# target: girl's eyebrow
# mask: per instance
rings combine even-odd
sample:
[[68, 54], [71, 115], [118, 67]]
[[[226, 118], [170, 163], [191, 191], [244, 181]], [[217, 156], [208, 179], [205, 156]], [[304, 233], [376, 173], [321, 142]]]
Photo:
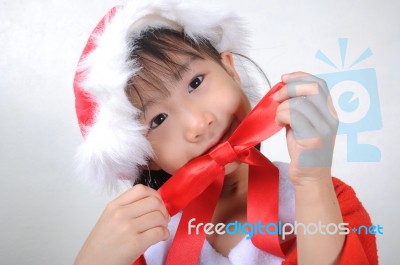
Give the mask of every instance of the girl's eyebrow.
[[[171, 76], [173, 77], [171, 83], [176, 83], [182, 80], [182, 76], [191, 69], [190, 65], [199, 60], [203, 58], [196, 56], [191, 56], [186, 62], [182, 64], [177, 67], [177, 71]], [[163, 95], [161, 96], [148, 99], [145, 103], [144, 101], [144, 103], [140, 109], [144, 114], [150, 106], [154, 105], [160, 102], [166, 98], [168, 98], [168, 96]]]
[[145, 102], [140, 109], [141, 109], [142, 112], [145, 113], [149, 107], [158, 103], [162, 101], [160, 100], [167, 98], [164, 96], [158, 96], [160, 97], [152, 98], [150, 99]]
[[177, 82], [181, 80], [183, 75], [190, 69], [190, 65], [197, 61], [201, 59], [201, 57], [195, 56], [193, 55], [184, 63], [178, 67], [177, 71], [173, 74], [173, 82]]

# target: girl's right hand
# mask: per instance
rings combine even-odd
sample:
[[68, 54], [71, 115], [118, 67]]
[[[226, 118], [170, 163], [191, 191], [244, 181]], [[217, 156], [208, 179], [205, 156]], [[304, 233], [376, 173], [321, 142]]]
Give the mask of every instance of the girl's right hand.
[[108, 204], [80, 251], [75, 261], [74, 265], [107, 265], [112, 264], [125, 265], [130, 265], [152, 245], [169, 238], [169, 231], [167, 227], [170, 217], [161, 198], [159, 193], [154, 189], [138, 184], [115, 199]]

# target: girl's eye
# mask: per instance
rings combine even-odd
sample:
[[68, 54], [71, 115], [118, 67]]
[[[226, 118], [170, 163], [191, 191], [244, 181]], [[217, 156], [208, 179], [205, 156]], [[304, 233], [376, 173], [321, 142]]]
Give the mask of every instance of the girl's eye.
[[202, 82], [204, 78], [204, 76], [198, 76], [194, 78], [189, 85], [188, 89], [189, 93], [193, 92]]
[[150, 129], [154, 129], [156, 128], [163, 123], [168, 116], [168, 115], [164, 113], [160, 113], [162, 114], [159, 114], [151, 120], [150, 125]]

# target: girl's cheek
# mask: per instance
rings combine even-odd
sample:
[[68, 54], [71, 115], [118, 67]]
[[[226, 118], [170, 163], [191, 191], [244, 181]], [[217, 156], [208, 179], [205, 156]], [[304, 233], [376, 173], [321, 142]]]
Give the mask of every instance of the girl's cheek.
[[186, 156], [186, 147], [184, 143], [178, 133], [177, 129], [177, 125], [174, 126], [173, 122], [169, 122], [167, 126], [160, 126], [159, 130], [154, 134], [152, 135], [152, 139], [149, 140], [157, 157], [155, 161], [158, 166], [165, 171], [170, 174], [175, 173], [177, 169], [184, 165], [188, 160]]
[[221, 109], [227, 111], [232, 111], [235, 107], [237, 105], [237, 101], [238, 101], [235, 89], [229, 87], [227, 84], [223, 85], [219, 84], [216, 90], [209, 90], [213, 92], [214, 93], [209, 93], [209, 102], [212, 102], [211, 107], [220, 106]]
[[223, 99], [223, 106], [225, 111], [230, 114], [235, 114], [241, 107], [241, 100], [240, 93], [234, 90], [235, 91], [230, 90], [224, 97], [220, 97]]
[[165, 171], [170, 174], [173, 174], [181, 167], [189, 161], [182, 155], [184, 153], [184, 149], [176, 144], [172, 145], [173, 144], [165, 146], [165, 147], [158, 156], [158, 158], [156, 162], [158, 162], [159, 167]]

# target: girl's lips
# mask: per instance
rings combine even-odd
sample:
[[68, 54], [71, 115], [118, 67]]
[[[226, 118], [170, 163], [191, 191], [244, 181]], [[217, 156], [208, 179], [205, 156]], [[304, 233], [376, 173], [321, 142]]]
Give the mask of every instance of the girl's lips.
[[209, 148], [203, 153], [203, 155], [208, 153], [214, 149], [219, 145], [224, 142], [230, 137], [232, 130], [231, 131], [233, 122], [225, 130], [216, 142], [216, 143], [211, 144]]

